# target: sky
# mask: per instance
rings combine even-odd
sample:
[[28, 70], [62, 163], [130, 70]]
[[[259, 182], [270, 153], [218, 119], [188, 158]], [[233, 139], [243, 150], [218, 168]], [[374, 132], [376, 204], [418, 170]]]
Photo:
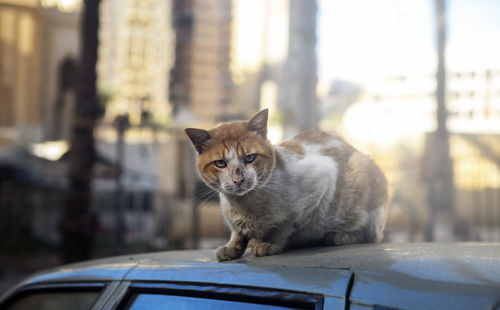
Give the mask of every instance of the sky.
[[[432, 74], [436, 67], [436, 58], [434, 24], [434, 0], [406, 0], [319, 0], [318, 21], [318, 74], [320, 82], [329, 82], [334, 79], [342, 79], [364, 84], [377, 77], [407, 74]], [[500, 0], [447, 0], [448, 23], [447, 60], [449, 70], [479, 70], [489, 68], [500, 68]]]

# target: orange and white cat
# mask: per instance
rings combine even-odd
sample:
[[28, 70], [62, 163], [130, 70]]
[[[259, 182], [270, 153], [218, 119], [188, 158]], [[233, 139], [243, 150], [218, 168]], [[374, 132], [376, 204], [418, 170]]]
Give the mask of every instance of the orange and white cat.
[[204, 182], [219, 193], [222, 213], [232, 233], [229, 242], [215, 252], [219, 261], [231, 260], [241, 257], [250, 244], [254, 256], [264, 256], [277, 254], [288, 248], [322, 245], [340, 245], [357, 243], [380, 242], [383, 237], [387, 211], [387, 182], [385, 176], [373, 160], [358, 151], [339, 137], [320, 131], [305, 132], [274, 147], [267, 138], [267, 123], [268, 113], [267, 109], [260, 112], [249, 121], [225, 123], [211, 130], [189, 128], [185, 130], [198, 153], [198, 169]]

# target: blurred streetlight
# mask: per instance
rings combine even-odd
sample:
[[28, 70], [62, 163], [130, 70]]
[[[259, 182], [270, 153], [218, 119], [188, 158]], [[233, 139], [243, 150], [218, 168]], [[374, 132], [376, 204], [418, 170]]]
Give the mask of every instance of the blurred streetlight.
[[41, 6], [47, 8], [51, 8], [56, 7], [59, 11], [64, 12], [73, 12], [78, 11], [81, 9], [82, 5], [82, 0], [41, 0]]

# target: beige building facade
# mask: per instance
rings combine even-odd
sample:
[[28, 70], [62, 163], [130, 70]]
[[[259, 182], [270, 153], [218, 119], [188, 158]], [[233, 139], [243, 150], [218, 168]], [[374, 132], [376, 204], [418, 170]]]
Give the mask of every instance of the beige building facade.
[[[54, 122], [52, 113], [55, 105], [57, 89], [58, 69], [65, 57], [77, 57], [79, 20], [77, 13], [62, 13], [55, 9], [47, 9], [41, 6], [40, 1], [26, 0], [0, 0], [0, 147], [10, 145], [24, 145], [52, 138], [51, 133]], [[68, 97], [65, 111], [70, 111], [72, 99]]]
[[190, 1], [174, 0], [173, 5], [174, 30], [176, 34], [175, 55], [175, 63], [170, 75], [170, 100], [173, 106], [174, 116], [179, 118], [182, 113], [189, 111], [194, 121], [211, 125], [225, 119], [230, 112], [229, 108], [232, 102], [233, 86], [230, 69], [231, 55], [231, 40], [232, 0], [211, 1], [207, 0], [196, 0]]
[[141, 122], [141, 112], [146, 111], [151, 113], [155, 121], [165, 125], [171, 111], [168, 101], [168, 91], [169, 71], [173, 61], [173, 45], [174, 39], [171, 23], [171, 0], [102, 0], [100, 12], [100, 37], [98, 69], [98, 83], [99, 91], [108, 97], [105, 120], [110, 123], [117, 115], [128, 113], [132, 124], [138, 126]]

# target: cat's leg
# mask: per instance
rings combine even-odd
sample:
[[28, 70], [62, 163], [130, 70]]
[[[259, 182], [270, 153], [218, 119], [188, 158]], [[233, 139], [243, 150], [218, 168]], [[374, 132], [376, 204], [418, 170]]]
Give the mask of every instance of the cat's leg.
[[260, 242], [261, 242], [261, 241], [254, 238], [253, 238], [249, 240], [247, 247], [250, 249], [252, 249], [254, 246], [256, 244]]
[[381, 242], [384, 236], [383, 232], [384, 230], [386, 219], [386, 205], [383, 205], [378, 208], [369, 212], [369, 216], [368, 223], [363, 227], [357, 230], [348, 232], [344, 231], [335, 231], [324, 234], [323, 243], [328, 246], [346, 245], [350, 244], [365, 243], [377, 243]]
[[325, 245], [330, 246], [344, 245], [360, 243], [377, 243], [381, 242], [384, 236], [383, 232], [385, 227], [387, 206], [384, 204], [374, 210], [368, 212], [368, 218], [367, 222], [363, 227], [353, 231], [335, 231], [325, 234], [323, 240]]
[[271, 242], [259, 241], [257, 242], [256, 242], [252, 248], [252, 251], [253, 255], [258, 257], [263, 256], [267, 256], [274, 255], [278, 254], [282, 252], [284, 248], [284, 245], [277, 243]]
[[293, 231], [293, 225], [290, 223], [285, 223], [267, 233], [263, 240], [252, 240], [252, 254], [257, 257], [275, 255], [281, 253], [285, 248], [287, 244], [288, 239]]
[[366, 242], [364, 236], [364, 232], [355, 232], [333, 231], [335, 232], [327, 232], [323, 238], [323, 243], [327, 246], [333, 246], [346, 245]]
[[217, 249], [216, 256], [218, 261], [226, 261], [235, 259], [241, 257], [245, 251], [247, 247], [248, 242], [248, 238], [237, 232], [233, 231], [232, 230], [231, 235], [229, 242], [225, 245]]

